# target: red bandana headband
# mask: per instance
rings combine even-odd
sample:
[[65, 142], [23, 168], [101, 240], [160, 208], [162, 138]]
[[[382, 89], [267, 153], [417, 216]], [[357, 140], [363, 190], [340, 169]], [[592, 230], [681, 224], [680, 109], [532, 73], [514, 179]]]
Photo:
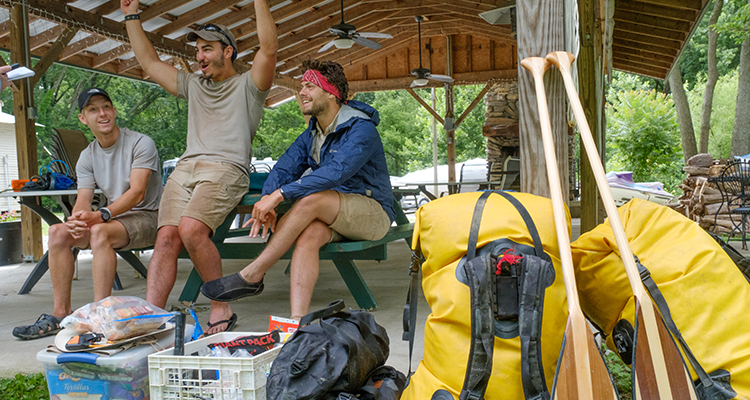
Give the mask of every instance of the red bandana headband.
[[343, 101], [339, 92], [337, 88], [330, 83], [319, 71], [313, 69], [309, 69], [305, 71], [302, 77], [301, 82], [309, 82], [319, 87], [325, 91], [333, 95], [340, 100]]

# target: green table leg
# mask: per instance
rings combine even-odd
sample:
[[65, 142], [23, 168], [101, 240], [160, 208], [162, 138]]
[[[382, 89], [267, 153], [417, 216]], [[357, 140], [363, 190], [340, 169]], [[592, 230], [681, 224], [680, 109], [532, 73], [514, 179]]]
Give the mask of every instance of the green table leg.
[[193, 268], [187, 281], [186, 282], [184, 287], [179, 298], [179, 302], [185, 302], [190, 303], [195, 302], [200, 292], [200, 288], [203, 282], [200, 276], [197, 272], [195, 268]]
[[349, 259], [337, 259], [339, 258], [333, 260], [333, 261], [358, 305], [361, 309], [373, 311], [377, 306], [377, 302], [353, 261]]

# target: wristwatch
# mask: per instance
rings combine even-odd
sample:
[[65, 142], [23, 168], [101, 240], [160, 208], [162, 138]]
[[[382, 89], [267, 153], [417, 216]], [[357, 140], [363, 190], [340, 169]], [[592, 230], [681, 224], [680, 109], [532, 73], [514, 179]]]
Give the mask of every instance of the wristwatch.
[[279, 188], [279, 193], [283, 196], [281, 197], [285, 200], [287, 200], [287, 198], [285, 194], [285, 193], [282, 188]]
[[112, 218], [112, 214], [111, 213], [107, 208], [103, 207], [99, 209], [99, 210], [101, 214], [101, 218], [103, 222], [107, 222]]

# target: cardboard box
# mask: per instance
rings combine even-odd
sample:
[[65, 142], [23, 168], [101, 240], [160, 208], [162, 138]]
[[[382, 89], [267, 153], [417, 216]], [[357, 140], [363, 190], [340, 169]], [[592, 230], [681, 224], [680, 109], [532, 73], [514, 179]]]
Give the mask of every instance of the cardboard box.
[[269, 321], [269, 332], [275, 330], [279, 330], [283, 333], [292, 333], [296, 331], [299, 326], [299, 321], [291, 319], [274, 316], [270, 316]]
[[[156, 352], [156, 349], [174, 347], [174, 330], [169, 330], [157, 336], [158, 340], [153, 344], [142, 344], [112, 356], [102, 356], [87, 352], [55, 353], [45, 349], [37, 353], [37, 359], [43, 363], [49, 392], [51, 398], [61, 400], [147, 400], [149, 395], [148, 356]], [[186, 338], [192, 336], [192, 325], [186, 325]]]

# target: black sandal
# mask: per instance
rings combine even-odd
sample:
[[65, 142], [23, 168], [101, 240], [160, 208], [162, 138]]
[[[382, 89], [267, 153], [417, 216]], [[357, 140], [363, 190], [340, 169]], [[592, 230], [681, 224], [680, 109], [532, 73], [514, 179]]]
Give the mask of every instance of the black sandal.
[[60, 325], [60, 320], [52, 315], [42, 314], [33, 325], [14, 327], [12, 334], [16, 337], [25, 340], [32, 340], [56, 334], [63, 329]]

